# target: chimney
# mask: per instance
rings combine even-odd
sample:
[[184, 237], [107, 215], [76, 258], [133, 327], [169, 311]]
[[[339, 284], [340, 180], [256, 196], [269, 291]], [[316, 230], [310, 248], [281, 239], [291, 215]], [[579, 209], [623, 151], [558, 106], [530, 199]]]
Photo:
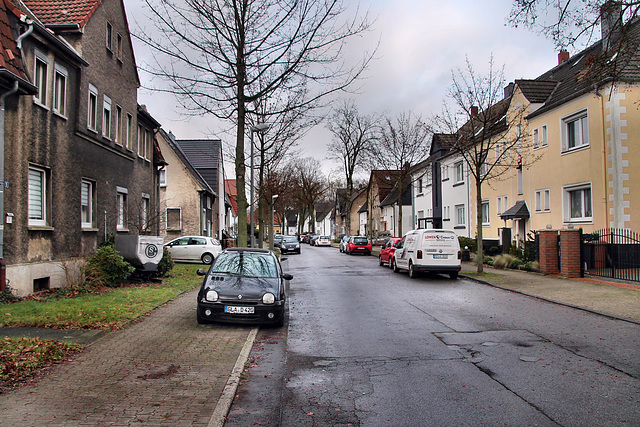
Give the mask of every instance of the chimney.
[[511, 81], [504, 89], [504, 98], [506, 99], [512, 96], [514, 92], [515, 86], [516, 85], [512, 82]]
[[623, 18], [622, 5], [620, 1], [610, 0], [603, 4], [600, 10], [601, 35], [603, 46], [603, 50], [606, 51], [610, 49], [620, 38], [622, 34]]
[[471, 106], [471, 117], [476, 117], [478, 114], [478, 107], [476, 106]]
[[569, 60], [570, 56], [568, 51], [563, 49], [558, 54], [558, 65], [560, 65]]

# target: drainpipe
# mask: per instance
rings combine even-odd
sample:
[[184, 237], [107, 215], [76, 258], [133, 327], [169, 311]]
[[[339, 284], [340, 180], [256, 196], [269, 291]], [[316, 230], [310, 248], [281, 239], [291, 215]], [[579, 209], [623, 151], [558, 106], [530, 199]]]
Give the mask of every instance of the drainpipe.
[[[609, 209], [608, 200], [607, 163], [606, 140], [606, 128], [605, 105], [604, 97], [600, 94], [598, 85], [594, 83], [594, 91], [596, 96], [600, 98], [601, 115], [602, 135], [602, 146], [603, 168], [603, 176], [604, 208], [605, 228], [609, 228]], [[614, 197], [614, 203], [615, 201], [615, 195]]]
[[31, 34], [34, 30], [33, 21], [27, 18], [24, 22], [29, 25], [29, 27], [24, 33], [19, 36], [16, 42], [19, 50], [22, 50], [22, 41]]
[[0, 292], [4, 292], [6, 289], [6, 265], [3, 258], [4, 240], [4, 190], [5, 186], [4, 169], [5, 133], [5, 101], [8, 96], [15, 94], [18, 90], [18, 81], [16, 80], [12, 89], [11, 89], [0, 96]]

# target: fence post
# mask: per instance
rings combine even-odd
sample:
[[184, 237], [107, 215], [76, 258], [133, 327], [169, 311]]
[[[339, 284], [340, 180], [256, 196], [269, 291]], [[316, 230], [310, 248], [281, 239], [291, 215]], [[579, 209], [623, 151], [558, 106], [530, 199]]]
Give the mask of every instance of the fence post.
[[557, 230], [550, 230], [546, 229], [544, 230], [539, 230], [539, 246], [540, 268], [541, 273], [546, 274], [559, 274], [558, 261], [558, 234]]
[[561, 274], [568, 278], [573, 278], [580, 277], [580, 270], [581, 268], [580, 263], [581, 259], [580, 246], [580, 230], [576, 229], [566, 229], [560, 231], [560, 238], [562, 250], [561, 257]]

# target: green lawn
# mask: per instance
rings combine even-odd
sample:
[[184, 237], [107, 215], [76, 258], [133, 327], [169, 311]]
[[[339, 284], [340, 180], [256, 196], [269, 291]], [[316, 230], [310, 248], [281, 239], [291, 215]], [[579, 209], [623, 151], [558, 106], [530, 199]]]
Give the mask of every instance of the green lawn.
[[81, 294], [72, 298], [60, 297], [27, 300], [17, 303], [0, 306], [0, 327], [17, 326], [42, 327], [65, 329], [103, 329], [108, 330], [121, 328], [124, 324], [145, 314], [162, 304], [175, 298], [182, 293], [196, 288], [201, 282], [202, 278], [196, 274], [197, 269], [207, 267], [196, 264], [176, 264], [169, 277], [160, 284], [145, 285], [116, 288], [100, 294], [94, 293]]

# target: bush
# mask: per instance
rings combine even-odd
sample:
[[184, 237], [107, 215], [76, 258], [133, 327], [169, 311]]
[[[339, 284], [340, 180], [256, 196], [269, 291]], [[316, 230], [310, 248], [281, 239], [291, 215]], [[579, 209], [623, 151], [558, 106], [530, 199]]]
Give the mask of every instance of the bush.
[[471, 238], [459, 236], [458, 239], [462, 250], [467, 246], [471, 252], [476, 252], [477, 247], [476, 242], [476, 240]]
[[534, 261], [527, 261], [529, 262], [525, 262], [523, 266], [521, 268], [527, 271], [539, 271], [539, 263]]
[[13, 291], [9, 285], [7, 284], [4, 292], [0, 293], [0, 304], [9, 304], [14, 302], [18, 302], [22, 300], [23, 299], [13, 294]]
[[86, 278], [90, 286], [99, 286], [116, 287], [127, 281], [128, 277], [136, 270], [118, 253], [113, 245], [105, 245], [97, 249], [96, 253], [87, 259]]
[[508, 267], [511, 269], [519, 269], [524, 263], [521, 259], [515, 258], [509, 263]]
[[503, 255], [499, 255], [494, 259], [493, 264], [494, 268], [502, 269], [507, 268], [510, 263], [515, 259], [514, 257], [508, 254], [501, 254]]
[[156, 275], [159, 277], [165, 277], [173, 268], [175, 264], [174, 260], [172, 258], [171, 254], [166, 247], [163, 250], [163, 256], [160, 262], [158, 263]]
[[514, 243], [511, 247], [509, 251], [509, 254], [516, 258], [518, 258], [522, 259], [523, 257], [523, 251], [522, 247], [519, 246]]
[[489, 254], [492, 256], [496, 256], [497, 255], [500, 253], [500, 248], [496, 246], [491, 246], [489, 250]]

